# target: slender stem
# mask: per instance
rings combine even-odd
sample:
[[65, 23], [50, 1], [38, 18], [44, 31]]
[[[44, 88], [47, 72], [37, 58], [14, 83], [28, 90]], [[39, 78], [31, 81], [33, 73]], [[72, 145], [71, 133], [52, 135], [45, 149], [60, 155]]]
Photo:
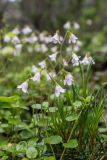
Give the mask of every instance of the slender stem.
[[[78, 123], [79, 116], [81, 115], [81, 111], [78, 116], [78, 118], [75, 122], [72, 129], [71, 130], [70, 134], [68, 138], [67, 142], [70, 140], [73, 133], [76, 127], [76, 126]], [[61, 155], [60, 160], [62, 160], [65, 152], [66, 150], [66, 149], [65, 147]]]
[[61, 58], [63, 59], [62, 54], [62, 48], [65, 41], [69, 33], [71, 34], [71, 32], [69, 31], [67, 31], [61, 44], [60, 45], [60, 49], [59, 53]]

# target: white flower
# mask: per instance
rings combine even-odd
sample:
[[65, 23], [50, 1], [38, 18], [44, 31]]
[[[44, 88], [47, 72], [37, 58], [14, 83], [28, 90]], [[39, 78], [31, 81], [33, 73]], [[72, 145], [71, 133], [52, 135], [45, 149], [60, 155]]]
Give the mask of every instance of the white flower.
[[64, 66], [68, 66], [68, 64], [64, 58], [63, 61]]
[[76, 52], [80, 51], [80, 47], [82, 46], [82, 42], [78, 40], [77, 42], [73, 47], [73, 51]]
[[74, 80], [73, 81], [73, 77], [70, 73], [65, 76], [64, 85], [66, 85], [71, 86]]
[[74, 29], [78, 30], [80, 27], [80, 25], [76, 22], [75, 21], [73, 25]]
[[15, 45], [20, 43], [20, 41], [18, 37], [16, 36], [12, 38], [12, 43], [15, 44]]
[[17, 86], [18, 89], [20, 89], [25, 93], [27, 93], [28, 87], [28, 83], [26, 81], [24, 82], [20, 85]]
[[42, 60], [39, 64], [38, 62], [39, 65], [42, 69], [47, 68], [46, 65], [46, 63], [44, 59], [43, 62]]
[[37, 36], [33, 35], [32, 36], [26, 39], [26, 43], [27, 42], [31, 44], [35, 43], [35, 41], [36, 43], [38, 39]]
[[37, 72], [31, 79], [34, 81], [40, 82], [40, 72]]
[[77, 42], [78, 38], [79, 37], [77, 37], [73, 34], [72, 33], [68, 41], [69, 44], [73, 43], [74, 44]]
[[52, 42], [55, 44], [59, 43], [60, 44], [63, 38], [56, 32], [52, 38]]
[[56, 62], [56, 59], [57, 53], [56, 53], [49, 55], [50, 60]]
[[57, 46], [55, 46], [51, 48], [51, 50], [53, 53], [57, 52]]
[[29, 46], [28, 47], [27, 49], [29, 53], [32, 53], [33, 51], [33, 47]]
[[91, 26], [93, 22], [91, 21], [93, 20], [89, 19], [86, 21], [87, 25]]
[[9, 41], [10, 43], [11, 38], [7, 35], [5, 35], [4, 38], [4, 42], [8, 43]]
[[19, 56], [21, 52], [22, 48], [22, 45], [20, 44], [16, 44], [15, 47], [16, 51], [15, 49], [14, 56]]
[[19, 28], [14, 28], [12, 32], [16, 35], [20, 34], [20, 32]]
[[69, 21], [65, 23], [63, 27], [65, 29], [70, 29], [71, 27], [71, 23]]
[[67, 52], [71, 53], [72, 52], [74, 47], [72, 49], [72, 46], [68, 46], [66, 49], [66, 53]]
[[51, 42], [51, 36], [48, 36], [44, 37], [44, 42], [47, 44]]
[[37, 73], [39, 71], [37, 67], [34, 65], [32, 67], [32, 71], [33, 73]]
[[73, 66], [78, 66], [79, 64], [79, 60], [80, 56], [79, 58], [75, 53], [73, 53], [71, 62], [73, 63]]
[[81, 64], [86, 65], [95, 64], [95, 63], [92, 57], [91, 56], [87, 56], [87, 54], [81, 62]]
[[80, 47], [77, 45], [76, 44], [73, 48], [73, 51], [76, 52], [80, 51]]
[[41, 52], [44, 53], [48, 51], [48, 49], [46, 45], [45, 44], [41, 44], [40, 49], [41, 47]]
[[65, 92], [65, 89], [64, 89], [59, 85], [58, 84], [55, 88], [55, 96], [58, 97], [60, 96], [60, 94]]
[[43, 32], [39, 34], [39, 40], [43, 42], [45, 38], [45, 36], [44, 32]]
[[22, 29], [22, 33], [25, 35], [29, 34], [33, 31], [32, 30], [29, 26], [26, 26], [26, 27]]
[[55, 72], [51, 72], [47, 74], [46, 77], [48, 81], [52, 81], [50, 80], [53, 79], [55, 76], [56, 78], [56, 76]]

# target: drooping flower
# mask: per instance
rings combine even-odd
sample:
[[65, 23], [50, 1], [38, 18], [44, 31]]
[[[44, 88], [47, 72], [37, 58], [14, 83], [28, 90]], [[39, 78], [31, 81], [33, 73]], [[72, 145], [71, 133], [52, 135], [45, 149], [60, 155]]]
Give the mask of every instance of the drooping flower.
[[87, 55], [86, 55], [81, 62], [81, 64], [86, 65], [95, 64], [95, 63], [92, 57]]
[[70, 37], [68, 41], [69, 44], [73, 43], [74, 44], [77, 42], [78, 38], [79, 37], [77, 37], [72, 33], [70, 36]]
[[79, 23], [75, 22], [74, 23], [73, 25], [74, 29], [78, 30], [80, 27]]
[[32, 35], [32, 36], [27, 38], [26, 41], [27, 42], [31, 44], [33, 44], [38, 41], [38, 37], [34, 35]]
[[91, 26], [93, 22], [92, 21], [91, 19], [87, 19], [86, 24], [87, 22], [87, 25]]
[[45, 44], [41, 44], [40, 49], [41, 47], [41, 52], [44, 53], [48, 51], [48, 49], [46, 45]]
[[41, 32], [39, 35], [39, 39], [42, 43], [44, 41], [45, 37], [45, 32]]
[[59, 85], [58, 84], [55, 88], [55, 96], [58, 97], [60, 96], [60, 94], [65, 92], [65, 89], [64, 89]]
[[65, 77], [64, 81], [64, 85], [72, 86], [70, 85], [72, 85], [74, 80], [73, 81], [73, 77], [69, 72]]
[[71, 28], [71, 23], [69, 21], [65, 23], [63, 27], [65, 30], [66, 28], [66, 30]]
[[22, 33], [25, 35], [29, 34], [33, 31], [32, 30], [29, 26], [25, 26], [22, 30]]
[[17, 28], [14, 28], [12, 32], [16, 35], [20, 34], [20, 32], [19, 28], [15, 27]]
[[28, 82], [24, 81], [26, 82], [24, 82], [16, 87], [19, 88], [17, 89], [21, 89], [24, 93], [27, 93], [28, 87]]
[[56, 32], [52, 38], [52, 42], [55, 44], [59, 43], [60, 45], [61, 41], [63, 41], [63, 38]]
[[53, 53], [57, 52], [57, 46], [55, 46], [51, 48], [51, 50]]
[[19, 56], [21, 52], [22, 48], [22, 44], [16, 44], [15, 47], [14, 56]]
[[52, 71], [52, 72], [47, 73], [46, 76], [47, 80], [50, 81], [55, 77], [56, 77], [56, 73]]
[[37, 72], [31, 79], [34, 81], [39, 82], [40, 82], [40, 72]]
[[57, 53], [52, 53], [54, 54], [49, 55], [50, 60], [56, 62], [56, 59]]
[[32, 67], [32, 71], [34, 74], [38, 72], [39, 70], [34, 64]]
[[78, 52], [79, 51], [81, 46], [82, 46], [82, 42], [78, 40], [76, 44], [73, 46], [73, 50], [74, 52]]
[[68, 64], [64, 58], [63, 60], [63, 64], [65, 67], [69, 65]]
[[20, 43], [20, 41], [18, 37], [16, 36], [12, 38], [12, 43], [15, 45]]
[[8, 43], [9, 41], [10, 43], [11, 39], [8, 35], [5, 35], [3, 41], [4, 39], [4, 42]]
[[78, 66], [79, 64], [79, 60], [80, 56], [79, 58], [75, 53], [73, 53], [71, 63], [72, 61], [73, 66]]
[[37, 64], [43, 69], [47, 68], [45, 60], [44, 60], [39, 63]]
[[51, 36], [45, 36], [44, 39], [44, 43], [48, 44], [49, 43], [51, 42]]

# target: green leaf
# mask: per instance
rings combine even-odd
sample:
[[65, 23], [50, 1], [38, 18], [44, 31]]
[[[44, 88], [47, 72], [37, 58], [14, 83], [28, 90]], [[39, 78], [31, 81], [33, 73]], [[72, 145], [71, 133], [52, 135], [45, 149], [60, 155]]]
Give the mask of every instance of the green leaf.
[[0, 147], [3, 145], [7, 145], [8, 143], [8, 139], [4, 138], [6, 137], [0, 136]]
[[74, 121], [78, 119], [78, 115], [73, 115], [66, 117], [66, 121]]
[[78, 142], [77, 139], [73, 139], [69, 141], [68, 142], [63, 144], [64, 147], [67, 148], [76, 148], [78, 146]]
[[47, 157], [43, 160], [54, 160], [56, 159], [52, 156], [48, 157]]
[[38, 138], [33, 138], [29, 140], [28, 143], [29, 148], [31, 146], [36, 147], [37, 145]]
[[57, 135], [53, 135], [55, 136], [51, 136], [47, 138], [45, 138], [45, 143], [50, 144], [57, 144], [62, 143], [62, 137]]
[[33, 109], [37, 109], [40, 110], [41, 108], [41, 104], [34, 104], [31, 106]]
[[49, 102], [43, 102], [42, 104], [42, 108], [45, 109], [47, 109], [49, 106]]
[[27, 143], [24, 141], [20, 142], [20, 143], [16, 145], [16, 152], [20, 153], [24, 153], [27, 149]]
[[78, 108], [81, 107], [82, 103], [81, 101], [76, 101], [73, 103], [74, 107]]
[[36, 150], [34, 147], [29, 147], [26, 152], [27, 157], [30, 158], [36, 158], [38, 154], [37, 148]]
[[55, 107], [51, 107], [48, 109], [50, 110], [48, 111], [53, 113], [57, 111], [58, 109]]
[[20, 135], [22, 139], [26, 139], [30, 138], [34, 136], [34, 134], [32, 130], [28, 130], [24, 129], [26, 130], [21, 131]]
[[15, 101], [19, 99], [19, 96], [15, 95], [15, 96], [8, 97], [2, 96], [0, 96], [0, 101], [9, 103], [13, 103]]

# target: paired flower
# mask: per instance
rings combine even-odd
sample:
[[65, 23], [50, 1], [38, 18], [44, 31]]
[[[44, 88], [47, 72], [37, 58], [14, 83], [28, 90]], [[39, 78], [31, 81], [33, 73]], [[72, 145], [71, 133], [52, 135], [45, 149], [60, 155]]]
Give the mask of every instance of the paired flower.
[[65, 76], [64, 85], [65, 85], [71, 86], [72, 85], [74, 80], [73, 81], [73, 76], [69, 73]]
[[38, 41], [38, 37], [34, 35], [32, 35], [32, 36], [27, 38], [25, 41], [31, 44], [33, 44]]
[[14, 56], [19, 56], [21, 52], [22, 48], [22, 44], [16, 44], [15, 47]]
[[45, 60], [41, 61], [38, 65], [43, 69], [46, 69], [47, 68]]
[[56, 32], [52, 38], [52, 42], [55, 44], [59, 43], [60, 44], [63, 40], [63, 38]]
[[15, 45], [20, 43], [20, 41], [18, 37], [16, 36], [12, 38], [12, 43]]
[[59, 97], [61, 93], [64, 93], [65, 92], [65, 88], [64, 90], [60, 85], [57, 85], [55, 88], [55, 93], [54, 93], [56, 97]]
[[79, 64], [79, 60], [80, 56], [79, 58], [75, 53], [73, 53], [71, 63], [72, 61], [73, 66], [78, 66]]
[[25, 93], [27, 93], [28, 87], [28, 83], [26, 81], [24, 82], [20, 85], [17, 86], [18, 89], [20, 89]]
[[56, 73], [55, 72], [51, 72], [47, 74], [46, 77], [48, 81], [52, 81], [50, 80], [54, 78], [55, 76], [56, 78]]
[[40, 51], [43, 53], [47, 52], [48, 50], [47, 46], [45, 44], [41, 44], [40, 48], [42, 49]]
[[79, 37], [77, 37], [72, 33], [70, 36], [70, 37], [68, 41], [69, 44], [73, 43], [74, 44], [77, 42], [78, 38]]
[[26, 26], [26, 27], [22, 29], [22, 33], [25, 35], [27, 35], [31, 33], [32, 31], [32, 29], [28, 26]]
[[31, 79], [34, 81], [39, 82], [40, 82], [40, 72], [37, 72]]
[[36, 74], [39, 70], [38, 69], [34, 64], [32, 67], [32, 72]]
[[95, 64], [95, 63], [92, 57], [91, 56], [87, 56], [87, 54], [81, 62], [81, 64], [86, 65]]

